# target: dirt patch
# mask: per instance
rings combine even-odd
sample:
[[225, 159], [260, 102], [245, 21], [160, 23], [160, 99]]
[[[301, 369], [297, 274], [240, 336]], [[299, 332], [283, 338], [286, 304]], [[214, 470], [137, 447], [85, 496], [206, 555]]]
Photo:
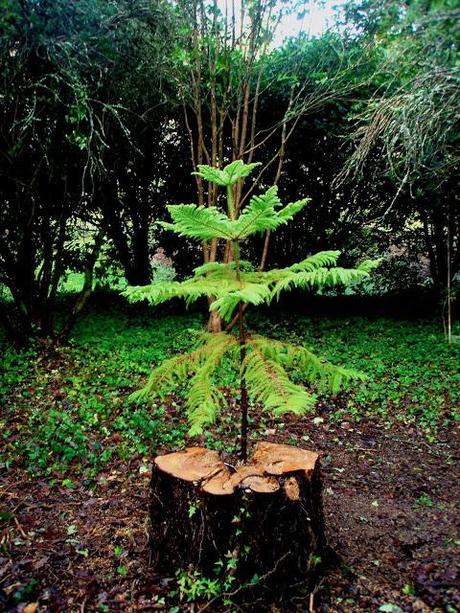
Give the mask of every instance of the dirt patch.
[[[342, 568], [328, 576], [318, 597], [319, 609], [327, 611], [374, 611], [384, 604], [394, 604], [407, 611], [457, 611], [460, 606], [458, 564], [459, 542], [458, 503], [459, 497], [458, 442], [451, 433], [441, 433], [439, 442], [430, 445], [415, 429], [386, 429], [372, 421], [365, 420], [357, 424], [346, 422], [335, 425], [324, 423], [318, 426], [308, 425], [308, 432], [317, 449], [322, 452], [323, 496], [329, 543], [341, 558]], [[301, 423], [287, 425], [288, 432], [297, 434], [300, 443], [304, 435]]]
[[[394, 605], [394, 611], [458, 611], [460, 606], [458, 567], [458, 501], [460, 497], [458, 466], [458, 441], [452, 432], [440, 432], [438, 442], [429, 444], [417, 430], [405, 427], [388, 429], [373, 421], [330, 423], [328, 406], [322, 408], [322, 422], [310, 418], [288, 419], [283, 426], [270, 422], [263, 437], [269, 441], [295, 444], [321, 452], [324, 504], [329, 542], [341, 559], [341, 566], [328, 574], [313, 600], [314, 611], [378, 611], [382, 605]], [[146, 524], [149, 468], [143, 459], [135, 458], [128, 462], [114, 461], [97, 478], [97, 486], [85, 481], [75, 484], [34, 479], [20, 469], [10, 469], [2, 474], [1, 489], [0, 607], [7, 611], [40, 611], [168, 611], [177, 604], [167, 595], [174, 587], [174, 578], [157, 577], [149, 570]], [[271, 610], [306, 611], [310, 604], [306, 602], [290, 602]], [[183, 611], [191, 610], [189, 605], [181, 605]]]

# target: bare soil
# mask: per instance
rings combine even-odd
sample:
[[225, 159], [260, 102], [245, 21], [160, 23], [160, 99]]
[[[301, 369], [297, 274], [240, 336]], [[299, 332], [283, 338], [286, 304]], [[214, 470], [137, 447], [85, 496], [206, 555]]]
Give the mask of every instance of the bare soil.
[[[331, 407], [323, 406], [321, 423], [308, 417], [288, 419], [283, 427], [273, 421], [262, 435], [266, 441], [294, 444], [321, 452], [324, 506], [329, 544], [339, 556], [340, 563], [325, 576], [317, 592], [308, 601], [283, 603], [265, 610], [273, 611], [372, 612], [387, 604], [383, 610], [392, 611], [451, 612], [460, 610], [460, 597], [458, 567], [460, 483], [458, 465], [458, 439], [452, 431], [439, 433], [437, 442], [430, 443], [414, 428], [395, 426], [389, 429], [372, 420], [330, 422]], [[175, 587], [174, 577], [157, 577], [149, 568], [146, 522], [148, 507], [149, 470], [143, 458], [134, 458], [128, 462], [113, 460], [97, 478], [97, 487], [83, 481], [75, 488], [64, 487], [61, 480], [38, 479], [19, 469], [10, 469], [1, 474], [0, 573], [0, 609], [10, 612], [161, 611], [199, 611], [206, 604], [180, 604], [168, 595]], [[206, 611], [227, 610], [217, 602]]]

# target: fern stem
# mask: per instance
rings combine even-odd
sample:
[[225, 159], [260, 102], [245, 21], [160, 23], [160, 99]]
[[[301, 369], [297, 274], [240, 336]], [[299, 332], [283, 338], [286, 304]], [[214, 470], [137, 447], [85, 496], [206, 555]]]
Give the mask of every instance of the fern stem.
[[[241, 458], [244, 463], [247, 459], [248, 418], [248, 397], [247, 388], [243, 372], [241, 370], [240, 389], [241, 428]], [[246, 340], [243, 319], [243, 303], [239, 302], [239, 331], [240, 353], [241, 366], [243, 364], [246, 356]]]
[[[248, 396], [246, 383], [242, 367], [246, 357], [246, 338], [244, 326], [244, 304], [240, 301], [238, 305], [239, 323], [240, 364], [240, 370], [241, 374], [240, 383], [240, 399], [241, 421], [241, 440], [240, 455], [243, 462], [247, 460], [248, 419]], [[241, 282], [240, 265], [240, 250], [238, 241], [234, 241], [233, 248], [235, 259], [237, 280]]]
[[229, 218], [234, 221], [236, 217], [235, 213], [234, 198], [233, 191], [233, 187], [234, 186], [230, 185], [227, 188], [227, 205]]

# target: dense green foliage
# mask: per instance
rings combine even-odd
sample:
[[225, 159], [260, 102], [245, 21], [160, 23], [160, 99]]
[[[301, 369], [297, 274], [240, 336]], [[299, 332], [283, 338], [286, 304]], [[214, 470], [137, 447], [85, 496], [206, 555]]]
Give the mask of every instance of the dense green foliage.
[[[146, 380], [151, 365], [158, 365], [175, 353], [190, 348], [193, 343], [190, 330], [199, 331], [204, 320], [198, 315], [153, 317], [151, 313], [111, 309], [90, 312], [77, 323], [71, 345], [50, 352], [37, 345], [24, 352], [15, 352], [2, 340], [3, 357], [1, 377], [0, 399], [3, 409], [1, 420], [1, 463], [6, 466], [19, 465], [39, 473], [91, 479], [111, 456], [147, 458], [164, 448], [169, 449], [183, 445], [188, 427], [181, 408], [187, 398], [181, 390], [150, 406], [142, 404], [134, 408], [127, 396]], [[358, 422], [365, 417], [377, 418], [390, 425], [396, 421], [421, 426], [429, 437], [435, 437], [437, 426], [448, 425], [459, 419], [460, 389], [458, 366], [460, 357], [458, 347], [447, 347], [435, 322], [353, 318], [298, 317], [291, 319], [264, 316], [254, 319], [254, 331], [300, 345], [336, 363], [347, 363], [366, 374], [369, 382], [353, 388], [332, 402], [328, 400], [328, 420], [333, 424], [350, 418]], [[230, 407], [215, 432], [206, 436], [207, 444], [218, 446], [223, 432], [236, 434], [234, 416]], [[221, 390], [231, 402], [239, 382], [225, 364], [220, 372]], [[261, 423], [280, 423], [280, 419], [270, 420], [266, 414]], [[260, 435], [260, 429], [252, 432], [252, 438]], [[320, 396], [318, 406], [325, 402]]]
[[[303, 33], [273, 47], [274, 0], [249, 0], [253, 22], [240, 46], [232, 43], [231, 29], [225, 30], [225, 16], [206, 4], [182, 2], [85, 0], [81, 2], [0, 0], [0, 192], [2, 211], [0, 222], [0, 314], [12, 339], [25, 343], [30, 336], [61, 336], [55, 317], [61, 280], [70, 273], [83, 273], [82, 294], [63, 329], [67, 336], [91, 289], [102, 244], [105, 264], [120, 270], [130, 284], [147, 285], [155, 273], [150, 261], [160, 245], [183, 276], [199, 265], [203, 255], [191, 243], [163, 231], [153, 222], [167, 218], [166, 203], [189, 202], [214, 203], [215, 191], [205, 191], [200, 177], [191, 180], [188, 173], [199, 161], [222, 166], [237, 157], [250, 164], [255, 154], [261, 162], [259, 188], [276, 183], [283, 201], [297, 201], [307, 194], [313, 199], [291, 226], [282, 225], [267, 254], [271, 266], [287, 266], [301, 254], [335, 248], [358, 256], [383, 256], [386, 263], [367, 290], [375, 293], [431, 285], [441, 302], [447, 285], [452, 296], [460, 266], [458, 184], [458, 10], [451, 0], [382, 3], [371, 0], [348, 0], [342, 9], [342, 23], [313, 39]], [[247, 246], [250, 256], [260, 257], [260, 239], [252, 237]], [[244, 188], [236, 200], [248, 197]]]

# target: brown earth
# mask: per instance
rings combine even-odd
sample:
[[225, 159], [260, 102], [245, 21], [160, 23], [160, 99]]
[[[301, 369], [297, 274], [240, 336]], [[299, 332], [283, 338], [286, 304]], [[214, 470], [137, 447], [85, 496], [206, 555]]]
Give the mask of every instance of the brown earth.
[[[275, 611], [373, 612], [384, 606], [383, 611], [454, 612], [460, 610], [460, 598], [458, 568], [460, 484], [458, 466], [458, 439], [452, 431], [439, 433], [437, 443], [428, 443], [416, 429], [401, 426], [388, 429], [373, 421], [330, 423], [328, 406], [322, 409], [322, 422], [305, 417], [288, 419], [284, 425], [271, 421], [261, 438], [274, 442], [294, 444], [321, 452], [324, 506], [329, 542], [341, 560], [340, 566], [329, 572], [316, 593], [308, 601], [284, 603], [266, 610]], [[98, 476], [96, 489], [85, 485], [70, 489], [57, 482], [34, 478], [20, 469], [10, 469], [1, 475], [0, 572], [0, 609], [11, 612], [160, 611], [200, 611], [205, 604], [178, 604], [177, 598], [168, 595], [175, 587], [175, 578], [155, 576], [149, 569], [146, 524], [148, 501], [149, 467], [142, 458], [134, 458], [128, 463], [116, 459]], [[236, 606], [225, 609], [217, 602], [206, 611], [239, 610]]]

